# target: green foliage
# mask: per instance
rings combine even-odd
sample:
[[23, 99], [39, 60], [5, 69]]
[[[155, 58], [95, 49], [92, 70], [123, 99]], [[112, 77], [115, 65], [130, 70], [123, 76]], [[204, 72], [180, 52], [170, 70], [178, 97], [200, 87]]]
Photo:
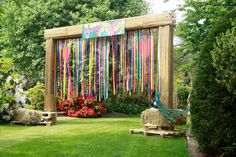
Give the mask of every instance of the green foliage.
[[43, 34], [45, 29], [91, 22], [114, 19], [139, 15], [147, 12], [147, 3], [143, 0], [131, 0], [127, 1], [121, 0], [66, 0], [61, 1], [55, 0], [22, 0], [20, 1], [4, 0], [1, 5], [0, 22], [0, 45], [4, 45], [4, 49], [9, 50], [4, 54], [12, 58], [16, 64], [20, 72], [24, 74], [32, 84], [40, 79], [43, 79], [44, 71], [45, 57], [44, 48], [45, 44]]
[[188, 102], [187, 104], [188, 95], [190, 94], [191, 90], [192, 89], [188, 86], [185, 86], [181, 84], [177, 84], [178, 101], [178, 108], [181, 109], [186, 110], [187, 108]]
[[177, 30], [177, 34], [183, 39], [183, 43], [180, 48], [187, 53], [192, 53], [194, 56], [194, 70], [193, 87], [191, 99], [191, 116], [193, 133], [198, 141], [201, 150], [213, 154], [219, 154], [221, 153], [227, 156], [223, 148], [231, 147], [236, 140], [236, 118], [236, 98], [232, 91], [234, 87], [234, 79], [233, 72], [235, 75], [235, 44], [234, 33], [231, 31], [235, 20], [236, 10], [236, 1], [221, 0], [217, 1], [210, 0], [202, 1], [191, 0], [186, 3], [182, 10], [186, 10], [186, 17], [184, 21], [180, 23]]
[[151, 102], [149, 98], [142, 96], [134, 96], [136, 95], [132, 96], [127, 95], [129, 94], [123, 93], [121, 94], [119, 94], [115, 100], [112, 101], [114, 101], [122, 103], [131, 104], [138, 104], [136, 105], [141, 104], [143, 104], [147, 106], [149, 106]]
[[44, 109], [44, 105], [45, 89], [45, 85], [43, 83], [37, 82], [36, 85], [28, 90], [28, 96], [30, 100], [29, 108], [38, 110], [42, 110]]
[[[5, 119], [4, 117], [7, 113], [16, 103], [15, 97], [14, 94], [14, 82], [13, 82], [9, 80], [8, 82], [7, 78], [11, 75], [13, 68], [13, 63], [11, 59], [5, 58], [0, 58], [0, 121], [1, 121]], [[7, 119], [9, 119], [8, 117]]]
[[222, 154], [221, 153], [222, 157], [229, 157], [236, 156], [236, 143], [233, 143], [232, 146], [223, 147], [221, 150]]
[[130, 96], [126, 93], [121, 93], [123, 94], [120, 94], [109, 103], [105, 106], [109, 109], [107, 110], [113, 112], [118, 112], [128, 114], [141, 114], [141, 112], [148, 108], [150, 104], [150, 99], [142, 96]]
[[215, 42], [214, 48], [211, 52], [213, 60], [213, 64], [214, 68], [216, 68], [217, 77], [217, 81], [227, 87], [228, 91], [233, 94], [236, 95], [236, 26], [234, 29], [226, 31], [226, 33], [221, 34], [217, 39], [216, 44]]
[[148, 108], [148, 106], [144, 104], [133, 104], [118, 102], [114, 102], [112, 103], [108, 106], [108, 110], [114, 112], [116, 112], [128, 114], [141, 114], [141, 112]]

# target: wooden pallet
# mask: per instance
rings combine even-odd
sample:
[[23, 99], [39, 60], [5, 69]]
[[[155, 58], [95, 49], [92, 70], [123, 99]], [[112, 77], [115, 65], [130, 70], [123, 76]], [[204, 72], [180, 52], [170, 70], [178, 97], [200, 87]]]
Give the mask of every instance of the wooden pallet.
[[[28, 125], [24, 123], [19, 121], [12, 121], [11, 120], [10, 125]], [[45, 121], [43, 122], [39, 122], [38, 126], [39, 125], [51, 126], [52, 125], [51, 122], [47, 122]], [[29, 125], [30, 125], [30, 124], [29, 123]]]
[[144, 124], [144, 128], [146, 131], [149, 130], [174, 130], [174, 127], [172, 126], [160, 126], [152, 124]]
[[42, 120], [41, 118], [42, 122], [38, 123], [41, 125], [52, 126], [53, 125], [52, 120], [53, 116], [57, 116], [57, 112], [42, 112]]
[[181, 136], [184, 134], [177, 130], [165, 130], [151, 129], [147, 130], [143, 128], [139, 128], [141, 129], [131, 129], [128, 131], [132, 134], [144, 134], [145, 136], [150, 135], [158, 135], [162, 137], [172, 137]]
[[45, 121], [44, 122], [40, 122], [39, 125], [51, 126], [53, 124], [49, 121], [50, 122]]
[[[10, 125], [23, 125], [27, 126], [28, 125], [24, 123], [19, 121], [12, 121], [11, 120]], [[43, 121], [45, 122], [39, 122], [38, 126], [39, 125], [51, 126], [51, 122], [49, 122]], [[29, 123], [29, 125], [30, 125], [30, 124]]]

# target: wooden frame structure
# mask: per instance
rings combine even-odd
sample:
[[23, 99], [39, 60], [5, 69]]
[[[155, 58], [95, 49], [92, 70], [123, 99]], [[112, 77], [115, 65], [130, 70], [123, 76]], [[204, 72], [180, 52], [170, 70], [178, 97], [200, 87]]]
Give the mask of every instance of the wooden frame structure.
[[[159, 27], [158, 44], [158, 48], [160, 60], [160, 65], [161, 67], [159, 72], [160, 76], [160, 91], [161, 95], [160, 97], [162, 102], [169, 108], [173, 108], [173, 52], [172, 54], [173, 48], [173, 27], [175, 24], [175, 20], [172, 14], [166, 12], [166, 13], [141, 16], [129, 18], [125, 18], [125, 27], [126, 31], [142, 29], [146, 28]], [[44, 35], [46, 42], [46, 60], [45, 67], [46, 65], [45, 72], [45, 111], [49, 112], [56, 113], [56, 95], [54, 89], [54, 83], [56, 76], [56, 52], [55, 54], [56, 40], [61, 39], [73, 38], [82, 36], [82, 25], [71, 26], [58, 28], [49, 29], [45, 30]], [[56, 122], [56, 115], [55, 113], [51, 123], [53, 124]]]

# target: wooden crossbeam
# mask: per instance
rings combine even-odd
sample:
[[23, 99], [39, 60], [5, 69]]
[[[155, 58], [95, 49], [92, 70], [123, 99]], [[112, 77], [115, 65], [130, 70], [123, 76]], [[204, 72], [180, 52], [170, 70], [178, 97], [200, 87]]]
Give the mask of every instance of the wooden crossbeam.
[[[174, 25], [175, 23], [175, 19], [171, 13], [165, 12], [166, 13], [157, 14], [153, 14], [141, 16], [133, 17], [129, 18], [125, 18], [125, 28], [127, 31], [131, 30], [135, 30], [139, 29], [156, 27], [159, 26], [170, 25]], [[49, 29], [45, 30], [44, 35], [45, 39], [51, 38], [54, 39], [61, 39], [70, 38], [81, 37], [82, 33], [82, 25], [77, 25], [73, 26], [69, 26], [57, 28]]]

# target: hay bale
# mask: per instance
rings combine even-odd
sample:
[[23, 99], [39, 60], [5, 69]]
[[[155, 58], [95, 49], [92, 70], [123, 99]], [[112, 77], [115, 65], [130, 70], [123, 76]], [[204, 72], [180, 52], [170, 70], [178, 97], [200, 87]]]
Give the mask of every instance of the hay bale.
[[18, 108], [20, 109], [16, 109], [12, 111], [12, 121], [17, 121], [23, 124], [28, 125], [35, 125], [39, 124], [40, 121], [41, 123], [42, 115], [41, 111], [27, 109], [23, 108]]
[[164, 116], [162, 115], [161, 114], [159, 110], [157, 109], [152, 108], [150, 109], [146, 109], [146, 110], [142, 112], [141, 117], [141, 121], [142, 125], [146, 124], [150, 124], [164, 127], [171, 128], [175, 125], [174, 124], [166, 122]]
[[146, 109], [146, 110], [142, 112], [141, 117], [141, 119], [142, 125], [146, 124], [150, 124], [170, 128], [174, 127], [176, 125], [182, 125], [186, 124], [187, 120], [187, 114], [182, 110], [178, 110], [181, 114], [177, 115], [179, 116], [174, 117], [175, 119], [175, 123], [170, 123], [166, 121], [164, 117], [160, 112], [158, 109], [150, 108], [152, 109]]

